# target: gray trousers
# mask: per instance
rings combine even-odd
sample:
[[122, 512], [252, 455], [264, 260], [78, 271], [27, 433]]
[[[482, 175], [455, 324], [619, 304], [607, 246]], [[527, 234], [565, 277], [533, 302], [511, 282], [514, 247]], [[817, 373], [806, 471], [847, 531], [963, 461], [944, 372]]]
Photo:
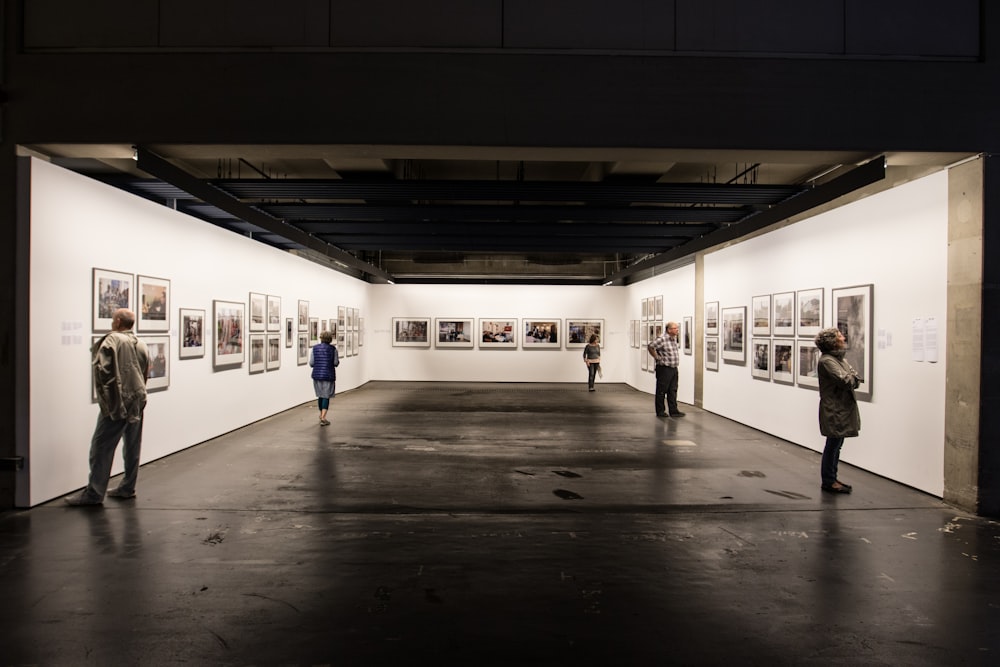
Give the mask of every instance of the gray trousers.
[[83, 493], [82, 500], [90, 502], [102, 502], [106, 494], [115, 453], [119, 440], [124, 440], [123, 455], [125, 474], [119, 486], [124, 492], [133, 492], [136, 486], [140, 457], [142, 433], [142, 420], [132, 423], [125, 420], [114, 420], [100, 413], [92, 439], [89, 457], [90, 473], [88, 485]]

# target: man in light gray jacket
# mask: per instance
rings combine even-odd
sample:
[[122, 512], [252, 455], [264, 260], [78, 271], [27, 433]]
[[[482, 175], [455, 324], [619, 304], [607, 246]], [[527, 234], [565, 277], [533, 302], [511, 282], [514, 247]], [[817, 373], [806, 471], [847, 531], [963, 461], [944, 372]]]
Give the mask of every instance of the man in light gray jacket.
[[[146, 344], [137, 338], [131, 329], [135, 321], [134, 312], [123, 308], [113, 314], [112, 331], [105, 335], [92, 349], [92, 365], [100, 412], [92, 439], [89, 458], [90, 472], [88, 485], [81, 493], [66, 498], [65, 502], [72, 506], [90, 506], [101, 505], [106, 495], [122, 499], [134, 499], [140, 456], [143, 414], [147, 398], [146, 385], [149, 369], [149, 356]], [[124, 438], [123, 456], [125, 467], [124, 478], [116, 489], [107, 491], [110, 474], [117, 445]]]

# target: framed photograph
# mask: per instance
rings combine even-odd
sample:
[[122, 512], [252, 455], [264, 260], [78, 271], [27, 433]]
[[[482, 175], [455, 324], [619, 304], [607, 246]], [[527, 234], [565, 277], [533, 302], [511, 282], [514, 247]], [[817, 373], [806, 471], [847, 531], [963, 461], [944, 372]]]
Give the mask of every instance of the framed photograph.
[[253, 374], [263, 372], [266, 368], [266, 334], [260, 333], [252, 333], [248, 335], [249, 355], [250, 359], [249, 366], [249, 373]]
[[349, 349], [350, 333], [346, 326], [340, 326], [338, 322], [334, 321], [335, 329], [336, 327], [334, 344], [343, 355], [348, 356]]
[[753, 377], [765, 380], [770, 380], [771, 376], [771, 347], [770, 340], [762, 338], [753, 338], [751, 342], [751, 372]]
[[402, 347], [430, 347], [430, 318], [392, 318], [392, 345]]
[[705, 370], [718, 371], [719, 367], [719, 337], [705, 337]]
[[681, 333], [681, 344], [684, 355], [693, 355], [693, 316], [685, 316], [683, 319]]
[[310, 347], [308, 333], [306, 332], [297, 332], [297, 365], [306, 365], [308, 362]]
[[178, 337], [180, 341], [179, 359], [203, 357], [205, 353], [204, 341], [205, 323], [205, 310], [180, 308], [179, 313], [180, 330]]
[[359, 348], [363, 346], [364, 336], [364, 318], [359, 316], [358, 321], [358, 344]]
[[319, 322], [318, 318], [310, 317], [308, 330], [309, 336], [309, 341], [312, 346], [319, 342]]
[[267, 334], [266, 345], [266, 370], [269, 371], [279, 369], [281, 360], [281, 333], [276, 334]]
[[722, 358], [726, 361], [740, 363], [745, 363], [746, 359], [745, 342], [745, 332], [746, 306], [722, 308]]
[[484, 349], [517, 349], [517, 318], [480, 318], [479, 323], [479, 348]]
[[523, 349], [560, 349], [561, 343], [559, 334], [561, 319], [551, 319], [523, 319]]
[[654, 314], [652, 319], [659, 320], [663, 320], [663, 296], [662, 295], [654, 297]]
[[752, 317], [752, 336], [771, 336], [771, 295], [753, 296], [751, 309]]
[[213, 316], [215, 337], [214, 341], [213, 366], [217, 368], [244, 364], [244, 337], [245, 303], [213, 300]]
[[342, 306], [338, 306], [338, 318], [337, 316], [338, 327], [346, 329], [347, 327], [347, 311], [346, 307]]
[[354, 355], [358, 355], [360, 352], [360, 331], [351, 331], [351, 344]]
[[823, 288], [804, 290], [796, 292], [796, 332], [798, 337], [813, 337], [823, 328]]
[[597, 335], [601, 345], [604, 345], [603, 334], [604, 320], [567, 319], [566, 326], [566, 349], [583, 348], [588, 344], [591, 335]]
[[136, 332], [167, 332], [170, 328], [169, 314], [170, 294], [170, 281], [166, 279], [137, 275], [137, 282], [138, 298]]
[[794, 384], [795, 380], [794, 371], [794, 362], [795, 354], [793, 341], [789, 340], [772, 340], [772, 380], [777, 383]]
[[281, 297], [274, 295], [267, 295], [267, 331], [272, 332], [279, 332], [281, 329]]
[[873, 388], [873, 343], [873, 284], [868, 284], [832, 289], [832, 325], [839, 329], [845, 339], [846, 349], [844, 358], [856, 371], [863, 381], [855, 391], [855, 396], [860, 400], [871, 401]]
[[267, 322], [267, 315], [266, 311], [267, 305], [267, 296], [264, 294], [250, 292], [249, 297], [249, 322], [248, 331], [252, 332], [265, 331]]
[[650, 319], [649, 310], [649, 299], [645, 298], [641, 300], [641, 321], [647, 321]]
[[[647, 339], [650, 344], [663, 334], [663, 323], [650, 321], [646, 326], [647, 332]], [[655, 362], [650, 355], [647, 371], [651, 373], [655, 373]]]
[[820, 351], [816, 346], [813, 340], [809, 339], [800, 339], [796, 341], [797, 349], [797, 385], [801, 387], [814, 388], [818, 388], [819, 384], [818, 379], [818, 362], [821, 355]]
[[640, 367], [641, 371], [645, 372], [649, 371], [650, 364], [653, 363], [652, 358], [649, 354], [647, 350], [643, 349], [640, 353]]
[[133, 275], [96, 268], [92, 269], [92, 329], [96, 332], [103, 332], [110, 331], [112, 327], [112, 320], [114, 312], [120, 308], [127, 308], [132, 309], [132, 301]]
[[357, 309], [352, 307], [348, 307], [346, 312], [347, 320], [346, 324], [348, 329], [353, 331], [356, 327], [357, 317], [356, 318]]
[[149, 353], [149, 362], [148, 377], [146, 387], [148, 391], [164, 390], [168, 388], [170, 376], [169, 369], [169, 336], [164, 334], [159, 336], [144, 336], [138, 337], [146, 343]]
[[719, 336], [719, 306], [718, 302], [706, 302], [705, 307], [705, 336]]
[[794, 336], [795, 332], [795, 292], [775, 293], [772, 298], [772, 321], [773, 335], [778, 336]]
[[285, 348], [291, 348], [293, 344], [295, 329], [294, 318], [286, 318], [285, 323]]
[[457, 319], [439, 318], [435, 320], [435, 348], [471, 348], [475, 345], [474, 319], [470, 318]]
[[299, 300], [297, 310], [297, 331], [304, 332], [308, 331], [309, 313], [309, 301], [305, 300]]

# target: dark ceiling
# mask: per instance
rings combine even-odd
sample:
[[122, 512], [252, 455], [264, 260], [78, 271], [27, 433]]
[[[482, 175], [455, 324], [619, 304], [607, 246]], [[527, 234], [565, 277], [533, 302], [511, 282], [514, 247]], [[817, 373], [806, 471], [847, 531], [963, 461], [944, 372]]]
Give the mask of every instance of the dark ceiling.
[[638, 149], [576, 149], [358, 146], [50, 145], [25, 147], [32, 154], [272, 246], [293, 252], [371, 282], [625, 284], [658, 267], [688, 261], [695, 252], [736, 239], [884, 178], [886, 165], [941, 167], [965, 156], [956, 154], [893, 154], [841, 152], [709, 151]]

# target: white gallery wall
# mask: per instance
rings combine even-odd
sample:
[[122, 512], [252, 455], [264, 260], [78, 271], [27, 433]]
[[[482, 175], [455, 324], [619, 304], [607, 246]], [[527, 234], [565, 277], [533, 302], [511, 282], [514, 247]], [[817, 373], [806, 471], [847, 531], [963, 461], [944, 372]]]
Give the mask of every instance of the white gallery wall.
[[[662, 297], [663, 307], [662, 319], [656, 321], [664, 323], [676, 321], [681, 329], [680, 335], [683, 339], [683, 322], [685, 317], [690, 317], [695, 325], [694, 331], [697, 332], [695, 295], [695, 265], [691, 263], [685, 266], [627, 287], [626, 317], [629, 322], [638, 321], [642, 326], [642, 300]], [[651, 358], [641, 340], [627, 352], [629, 360], [626, 381], [637, 390], [655, 393], [655, 377]], [[678, 403], [694, 404], [694, 349], [692, 345], [691, 355], [681, 353], [678, 375]], [[648, 356], [647, 371], [642, 370], [642, 363]], [[650, 414], [654, 409], [650, 401]]]
[[[365, 317], [369, 308], [368, 284], [39, 160], [31, 160], [30, 343], [30, 442], [18, 444], [27, 464], [17, 479], [17, 505], [32, 506], [87, 484], [89, 442], [99, 410], [92, 397], [89, 347], [92, 339], [92, 268], [170, 279], [169, 388], [150, 393], [144, 430], [142, 462], [149, 462], [315, 398], [308, 365], [297, 366], [297, 349], [284, 346], [284, 318], [296, 317], [298, 300], [309, 300], [311, 316], [324, 319], [336, 318], [338, 306], [355, 307]], [[220, 371], [213, 370], [211, 324], [213, 300], [248, 302], [250, 292], [281, 296], [282, 345], [280, 369], [250, 375], [248, 364]], [[206, 354], [202, 358], [178, 359], [178, 309], [203, 309], [206, 314]], [[367, 351], [363, 347], [360, 356], [343, 359], [338, 372], [338, 392], [367, 382]], [[114, 473], [122, 471], [119, 454]]]
[[[705, 256], [704, 261], [704, 301], [717, 301], [720, 308], [746, 305], [748, 314], [753, 296], [819, 288], [824, 290], [823, 326], [833, 326], [831, 289], [867, 284], [874, 285], [873, 357], [872, 401], [860, 403], [862, 425], [860, 437], [847, 439], [840, 459], [938, 496], [943, 496], [943, 475], [947, 290], [947, 229], [948, 173], [940, 172]], [[748, 354], [747, 364], [735, 365], [720, 361], [718, 372], [704, 372], [703, 407], [710, 411], [821, 452], [824, 441], [817, 428], [818, 392], [813, 389], [752, 378]], [[936, 318], [938, 362], [913, 361], [913, 323]]]
[[[628, 333], [625, 324], [624, 288], [608, 286], [491, 285], [396, 285], [371, 286], [371, 319], [366, 324], [366, 338], [379, 353], [368, 360], [371, 380], [502, 382], [587, 382], [587, 371], [582, 359], [582, 348], [566, 348], [566, 320], [604, 320], [602, 359], [603, 382], [626, 382]], [[501, 320], [518, 320], [518, 346], [514, 349], [482, 349], [477, 339], [473, 348], [440, 348], [433, 342], [436, 319], [473, 319], [476, 333], [483, 318]], [[430, 347], [393, 347], [392, 318], [430, 319], [432, 334]], [[560, 320], [559, 345], [553, 349], [525, 347], [522, 334], [525, 320]]]

